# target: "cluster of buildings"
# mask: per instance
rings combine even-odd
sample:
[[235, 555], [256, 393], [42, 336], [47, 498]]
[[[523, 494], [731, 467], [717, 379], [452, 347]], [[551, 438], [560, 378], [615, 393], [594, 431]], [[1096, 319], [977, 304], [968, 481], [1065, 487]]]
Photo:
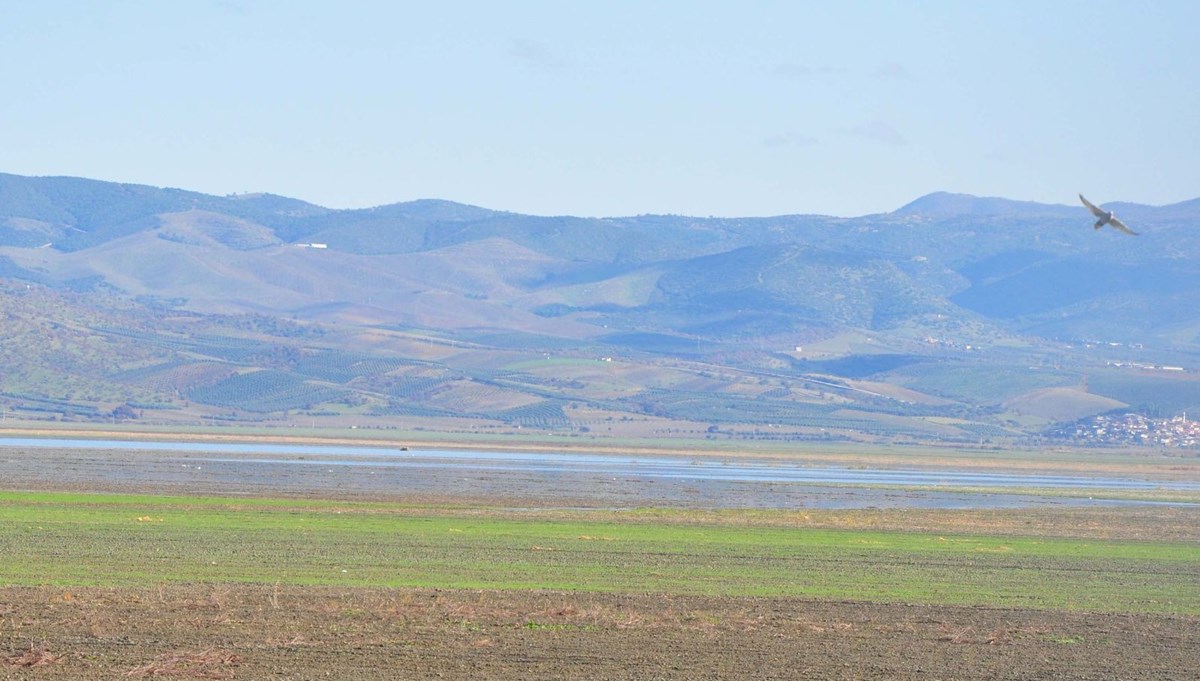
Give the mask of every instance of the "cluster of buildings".
[[983, 349], [979, 344], [962, 343], [957, 341], [930, 336], [925, 336], [922, 340], [925, 344], [945, 348], [970, 351], [979, 351]]
[[1182, 372], [1186, 370], [1181, 366], [1163, 365], [1157, 365], [1134, 362], [1109, 361], [1106, 365], [1116, 367], [1124, 367], [1144, 370], [1155, 371]]
[[1099, 415], [1086, 420], [1074, 423], [1060, 430], [1059, 435], [1088, 444], [1113, 445], [1133, 445], [1163, 447], [1187, 447], [1200, 448], [1200, 421], [1189, 420], [1186, 414], [1170, 418], [1154, 419], [1139, 414], [1128, 413], [1117, 415]]

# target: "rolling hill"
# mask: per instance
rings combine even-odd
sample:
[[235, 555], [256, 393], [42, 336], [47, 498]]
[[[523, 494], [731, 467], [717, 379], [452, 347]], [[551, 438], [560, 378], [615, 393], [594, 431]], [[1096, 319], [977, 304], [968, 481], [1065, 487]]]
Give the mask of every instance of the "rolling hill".
[[[792, 428], [947, 438], [930, 418], [967, 418], [983, 431], [1009, 435], [1128, 404], [1126, 383], [1109, 379], [1109, 393], [1066, 386], [1120, 367], [1140, 367], [1129, 378], [1139, 385], [1165, 378], [1144, 367], [1181, 367], [1188, 377], [1200, 368], [1200, 198], [1164, 207], [1110, 204], [1144, 235], [1135, 239], [1111, 230], [1094, 231], [1084, 208], [939, 193], [919, 198], [891, 213], [850, 218], [803, 215], [735, 219], [662, 216], [591, 218], [528, 216], [428, 199], [361, 210], [335, 210], [269, 194], [225, 196], [73, 178], [39, 178], [0, 174], [0, 265], [10, 322], [2, 391], [10, 405], [65, 403], [104, 412], [122, 403], [171, 405], [234, 418], [294, 411], [482, 419], [503, 424], [528, 411], [539, 424], [570, 424], [572, 410], [703, 423], [791, 423]], [[616, 356], [622, 379], [546, 375], [507, 366], [559, 358], [574, 366]], [[44, 336], [56, 338], [69, 361], [55, 363], [36, 342]], [[34, 298], [63, 313], [53, 328], [40, 325]], [[1166, 411], [1187, 407], [1186, 386], [1159, 406]], [[1029, 366], [1058, 368], [1021, 381], [1010, 375]], [[204, 324], [218, 341], [196, 342]], [[853, 388], [856, 379], [893, 389]], [[54, 374], [39, 393], [37, 376]], [[895, 366], [879, 357], [906, 357]]]

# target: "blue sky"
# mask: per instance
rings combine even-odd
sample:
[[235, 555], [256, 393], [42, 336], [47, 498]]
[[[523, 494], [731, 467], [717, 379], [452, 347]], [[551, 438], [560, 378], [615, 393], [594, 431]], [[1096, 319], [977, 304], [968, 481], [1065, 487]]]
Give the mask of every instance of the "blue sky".
[[611, 216], [651, 213], [740, 216], [816, 213], [851, 216], [892, 210], [925, 193], [942, 190], [1068, 204], [1081, 191], [1097, 202], [1171, 203], [1200, 196], [1200, 52], [1193, 32], [1200, 23], [1200, 2], [1181, 2], [488, 2], [120, 1], [50, 1], [0, 6], [0, 173], [65, 175], [184, 188], [216, 194], [263, 190], [342, 209], [435, 197], [525, 214]]

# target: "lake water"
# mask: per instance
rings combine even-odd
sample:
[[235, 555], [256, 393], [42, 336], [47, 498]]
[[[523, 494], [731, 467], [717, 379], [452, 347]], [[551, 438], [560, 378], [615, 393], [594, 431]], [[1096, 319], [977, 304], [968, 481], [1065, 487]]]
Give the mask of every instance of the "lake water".
[[[522, 500], [535, 499], [548, 503], [617, 506], [787, 507], [797, 506], [831, 508], [914, 507], [1002, 508], [1026, 506], [1137, 503], [1028, 493], [1032, 491], [1089, 490], [1102, 497], [1104, 492], [1148, 490], [1200, 491], [1200, 481], [938, 469], [889, 469], [815, 465], [796, 460], [561, 453], [412, 449], [327, 445], [252, 444], [20, 438], [0, 438], [0, 476], [10, 484], [60, 481], [73, 487], [194, 491], [206, 493], [317, 494], [406, 497], [439, 496]], [[1012, 489], [1011, 493], [977, 493], [968, 488]]]

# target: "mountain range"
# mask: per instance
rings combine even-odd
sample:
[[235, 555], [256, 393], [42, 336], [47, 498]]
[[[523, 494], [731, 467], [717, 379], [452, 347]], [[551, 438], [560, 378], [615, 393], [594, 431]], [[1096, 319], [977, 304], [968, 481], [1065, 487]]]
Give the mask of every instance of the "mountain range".
[[[164, 319], [205, 319], [248, 343], [255, 338], [238, 319], [273, 320], [296, 327], [281, 337], [264, 334], [256, 342], [310, 354], [330, 349], [295, 339], [339, 336], [340, 349], [393, 361], [429, 361], [364, 341], [381, 333], [421, 334], [443, 344], [468, 344], [479, 349], [470, 361], [459, 356], [456, 372], [477, 384], [497, 352], [560, 357], [619, 357], [634, 363], [687, 361], [773, 381], [826, 375], [836, 383], [869, 380], [892, 389], [868, 392], [915, 391], [914, 403], [949, 404], [945, 417], [986, 412], [1018, 433], [1108, 408], [1145, 407], [1166, 413], [1200, 404], [1200, 381], [1171, 386], [1163, 402], [1130, 399], [1151, 389], [1128, 385], [1190, 379], [1200, 363], [1200, 198], [1166, 206], [1105, 203], [1142, 236], [1092, 229], [1092, 217], [1082, 205], [1053, 205], [944, 193], [930, 194], [888, 213], [849, 218], [809, 215], [744, 218], [700, 218], [671, 215], [594, 218], [529, 216], [431, 199], [356, 210], [335, 210], [271, 194], [217, 195], [66, 177], [0, 176], [0, 274], [9, 284], [9, 318], [21, 317], [16, 294], [52, 296], [64, 310], [79, 305], [117, 310], [122, 319], [87, 326], [109, 338], [135, 312], [143, 317], [135, 336], [173, 334]], [[122, 383], [112, 377], [166, 363], [215, 362], [228, 370], [166, 391], [196, 398], [232, 376], [274, 371], [312, 387], [322, 380], [293, 370], [296, 364], [242, 363], [194, 351], [122, 358], [122, 366], [89, 369], [88, 382]], [[987, 391], [948, 387], [976, 376], [994, 376], [1031, 364], [1048, 368], [1046, 381]], [[586, 390], [560, 394], [528, 392], [537, 401], [574, 399], [617, 414], [630, 405], [608, 403]], [[643, 406], [676, 389], [649, 379], [621, 389]], [[10, 378], [2, 391], [17, 406], [23, 397], [72, 402], [65, 394], [33, 394], [23, 382]], [[1114, 366], [1183, 368], [1179, 375], [1137, 373], [1136, 380], [1109, 380]], [[490, 413], [467, 398], [461, 405], [433, 410], [442, 415]], [[393, 398], [373, 388], [358, 396], [375, 407]], [[353, 389], [349, 380], [320, 386], [342, 396]], [[13, 360], [27, 377], [40, 359]], [[399, 365], [378, 377], [358, 376], [360, 384], [384, 381]], [[1024, 424], [1015, 401], [1025, 405], [1034, 420]], [[717, 421], [707, 411], [692, 420]], [[145, 403], [170, 402], [162, 393]], [[448, 367], [424, 365], [434, 375]]]

